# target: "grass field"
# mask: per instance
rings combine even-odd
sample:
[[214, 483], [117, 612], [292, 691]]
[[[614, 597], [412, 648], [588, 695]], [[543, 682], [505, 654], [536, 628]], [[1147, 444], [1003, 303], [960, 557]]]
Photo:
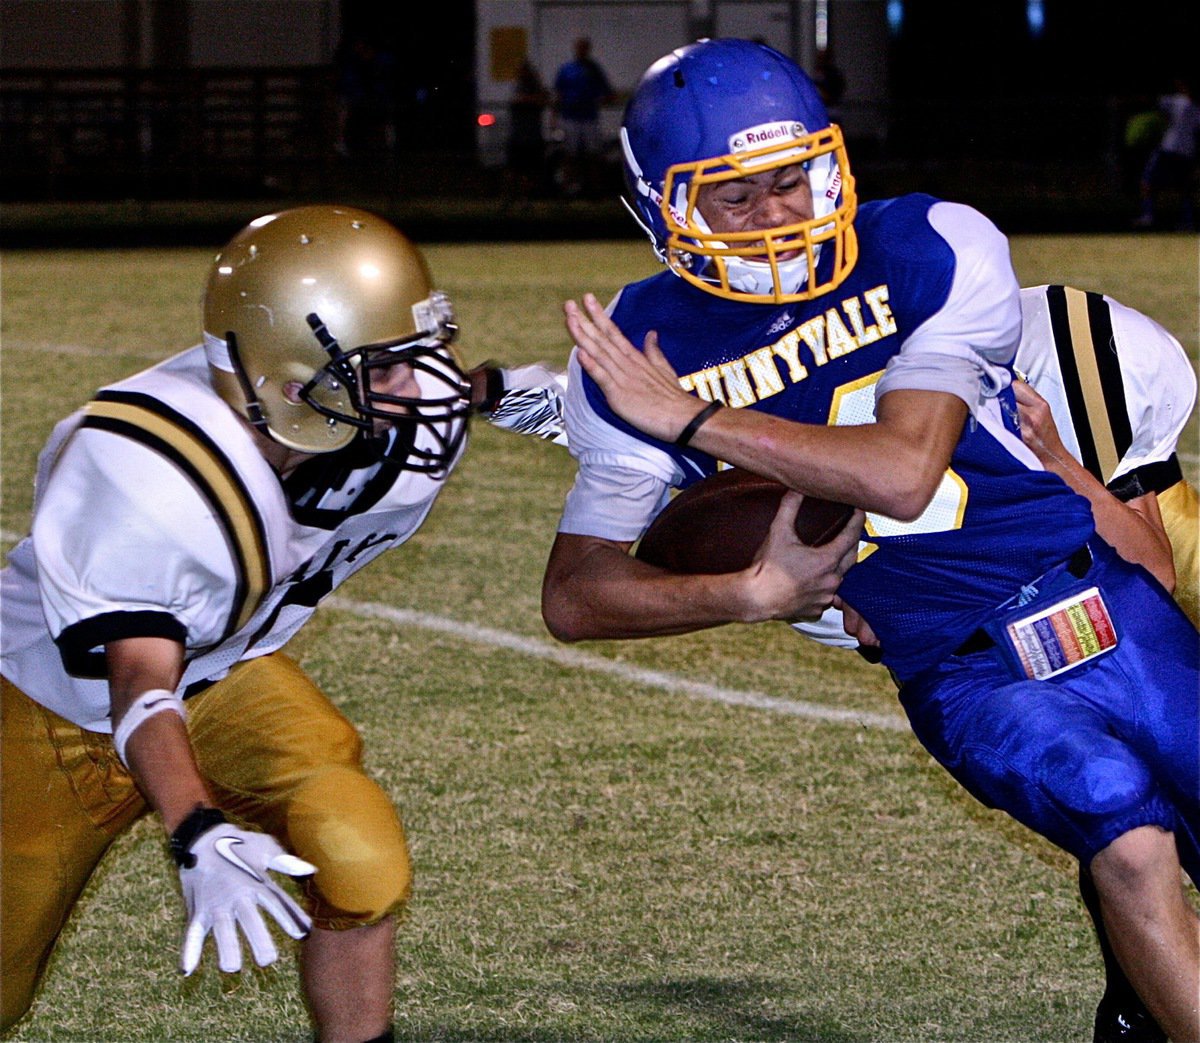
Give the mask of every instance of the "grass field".
[[[364, 732], [370, 768], [404, 813], [416, 867], [415, 893], [402, 930], [395, 994], [400, 1039], [574, 1040], [1061, 1041], [1087, 1039], [1103, 975], [1068, 858], [963, 794], [907, 733], [886, 675], [851, 655], [811, 645], [781, 626], [737, 627], [657, 641], [554, 646], [537, 614], [541, 571], [573, 467], [565, 452], [478, 425], [471, 449], [422, 532], [340, 590], [290, 649]], [[185, 982], [176, 971], [182, 919], [174, 874], [155, 824], [146, 821], [122, 839], [92, 882], [65, 933], [34, 1012], [8, 1037], [15, 1040], [308, 1040], [290, 952], [275, 968], [221, 981], [208, 954], [202, 973]], [[54, 422], [104, 384], [196, 341], [199, 291], [213, 250], [166, 251], [12, 251], [3, 256], [2, 527], [8, 547], [28, 526], [34, 455]], [[592, 289], [602, 296], [653, 267], [644, 243], [429, 245], [434, 280], [456, 300], [467, 360], [563, 360], [562, 299]], [[1105, 291], [1163, 321], [1198, 355], [1197, 237], [1018, 238], [1012, 246], [1022, 284], [1054, 280]], [[1197, 478], [1195, 428], [1182, 450], [1188, 475]]]

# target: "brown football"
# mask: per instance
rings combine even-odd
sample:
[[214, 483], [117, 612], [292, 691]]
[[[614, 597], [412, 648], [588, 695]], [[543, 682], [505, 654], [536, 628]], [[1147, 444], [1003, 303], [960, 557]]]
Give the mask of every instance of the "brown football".
[[[726, 469], [695, 483], [674, 497], [652, 522], [635, 551], [639, 559], [674, 572], [690, 574], [717, 574], [738, 571], [749, 566], [766, 536], [787, 487], [777, 481], [739, 469]], [[836, 536], [850, 518], [854, 508], [841, 503], [805, 496], [796, 518], [795, 531], [802, 542], [818, 547]]]

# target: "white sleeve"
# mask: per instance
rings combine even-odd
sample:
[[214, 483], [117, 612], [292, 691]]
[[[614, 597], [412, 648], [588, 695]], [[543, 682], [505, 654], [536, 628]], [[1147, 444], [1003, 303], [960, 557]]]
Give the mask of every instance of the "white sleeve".
[[1009, 253], [1007, 239], [991, 221], [975, 210], [961, 204], [938, 202], [929, 211], [930, 224], [945, 239], [957, 258], [950, 293], [942, 308], [910, 334], [898, 355], [892, 358], [877, 386], [876, 398], [892, 390], [907, 389], [945, 391], [962, 398], [974, 414], [984, 398], [995, 396], [1011, 382], [1010, 365], [1022, 330], [1018, 288]]
[[575, 482], [567, 494], [559, 532], [594, 536], [619, 542], [634, 542], [669, 498], [670, 487], [683, 478], [669, 454], [616, 427], [598, 415], [587, 400], [581, 368], [574, 350], [570, 358], [566, 397], [566, 427], [569, 449], [579, 466]]
[[1109, 306], [1132, 433], [1132, 442], [1109, 481], [1141, 466], [1166, 460], [1176, 451], [1178, 442], [1193, 412], [1197, 395], [1197, 378], [1191, 362], [1178, 340], [1164, 328], [1142, 313], [1105, 298]]
[[1061, 365], [1059, 360], [1047, 296], [1048, 285], [1021, 288], [1022, 332], [1014, 364], [1017, 375], [1035, 389], [1047, 402], [1063, 445], [1077, 461], [1082, 455], [1076, 430], [1076, 423], [1071, 413], [1064, 385]]
[[[1153, 319], [1104, 295], [1113, 343], [1095, 343], [1089, 327], [1079, 339], [1068, 329], [1064, 344], [1057, 343], [1047, 295], [1048, 286], [1022, 288], [1023, 329], [1015, 368], [1048, 403], [1064, 445], [1076, 459], [1082, 459], [1081, 437], [1111, 441], [1115, 423], [1112, 411], [1123, 409], [1127, 416], [1131, 442], [1104, 480], [1108, 483], [1143, 466], [1160, 463], [1171, 457], [1196, 405], [1197, 381], [1193, 365], [1177, 339]], [[1091, 356], [1098, 352], [1116, 352], [1124, 403], [1111, 400], [1100, 381], [1089, 380], [1081, 417], [1073, 415], [1059, 354], [1065, 354], [1077, 367], [1096, 366]], [[1082, 294], [1067, 287], [1066, 293]]]
[[166, 458], [117, 434], [91, 429], [78, 430], [56, 461], [40, 497], [32, 528], [43, 608], [51, 634], [57, 639], [67, 628], [116, 613], [146, 613], [175, 621], [192, 646], [220, 639], [232, 601], [231, 590], [237, 579], [221, 526], [189, 480]]

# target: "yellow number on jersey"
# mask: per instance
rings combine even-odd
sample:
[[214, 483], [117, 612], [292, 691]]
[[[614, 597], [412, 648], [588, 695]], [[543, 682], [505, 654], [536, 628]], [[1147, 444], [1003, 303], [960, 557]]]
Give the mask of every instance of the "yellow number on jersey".
[[[955, 471], [947, 469], [933, 497], [923, 513], [913, 521], [904, 522], [876, 513], [867, 513], [864, 530], [865, 535], [886, 537], [947, 531], [961, 527], [968, 499], [967, 485]], [[828, 423], [833, 426], [852, 426], [874, 422], [875, 386], [882, 374], [883, 370], [843, 385], [835, 390]], [[860, 552], [860, 561], [876, 548], [872, 546]]]

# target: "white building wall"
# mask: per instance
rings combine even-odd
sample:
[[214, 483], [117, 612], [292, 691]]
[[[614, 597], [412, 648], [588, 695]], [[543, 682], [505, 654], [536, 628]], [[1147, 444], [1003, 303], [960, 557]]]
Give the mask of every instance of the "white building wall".
[[[758, 39], [795, 58], [802, 67], [811, 68], [816, 50], [814, 31], [818, 0], [476, 0], [476, 100], [484, 125], [477, 127], [478, 152], [485, 165], [502, 163], [508, 123], [507, 107], [512, 91], [511, 64], [503, 53], [522, 32], [528, 55], [549, 90], [559, 65], [571, 58], [573, 41], [581, 35], [592, 39], [592, 56], [604, 67], [617, 93], [626, 98], [644, 71], [656, 58], [705, 34]], [[839, 117], [850, 136], [884, 138], [887, 77], [886, 0], [827, 0], [829, 31], [837, 62], [846, 77], [847, 91]], [[620, 103], [603, 112], [602, 125], [607, 137], [616, 139], [622, 113]]]

